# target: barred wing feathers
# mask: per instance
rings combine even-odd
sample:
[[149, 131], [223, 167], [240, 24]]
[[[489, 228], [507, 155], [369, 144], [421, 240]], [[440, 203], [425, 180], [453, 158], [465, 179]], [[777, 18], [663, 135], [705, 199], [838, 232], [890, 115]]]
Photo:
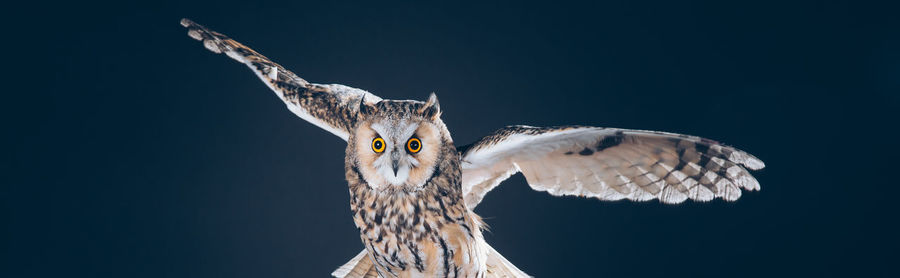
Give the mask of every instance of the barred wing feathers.
[[182, 19], [180, 24], [188, 29], [188, 35], [192, 38], [201, 41], [206, 48], [215, 53], [224, 53], [229, 57], [247, 66], [273, 91], [283, 100], [289, 110], [301, 118], [340, 137], [346, 141], [349, 136], [349, 128], [354, 127], [360, 101], [364, 100], [368, 103], [376, 103], [382, 99], [363, 90], [337, 84], [326, 85], [310, 83], [262, 55], [238, 42], [220, 33], [211, 30], [188, 19]]
[[759, 182], [747, 171], [761, 169], [765, 166], [763, 162], [747, 153], [705, 138], [662, 132], [576, 126], [552, 127], [509, 126], [499, 130], [470, 145], [458, 148], [462, 158], [463, 180], [462, 184], [465, 201], [470, 208], [476, 207], [486, 193], [517, 172], [522, 172], [532, 189], [559, 196], [564, 195], [593, 197], [603, 200], [627, 200], [642, 201], [657, 199], [663, 203], [680, 203], [686, 200], [709, 201], [716, 198], [732, 201], [741, 197], [742, 190], [759, 190]]

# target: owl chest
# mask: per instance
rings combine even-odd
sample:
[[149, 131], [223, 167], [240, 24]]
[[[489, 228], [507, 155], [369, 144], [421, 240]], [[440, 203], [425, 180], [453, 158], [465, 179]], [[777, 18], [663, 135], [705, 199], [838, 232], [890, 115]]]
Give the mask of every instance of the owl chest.
[[361, 239], [374, 262], [379, 273], [387, 277], [395, 276], [400, 277], [419, 274], [430, 276], [436, 275], [452, 277], [464, 277], [475, 276], [483, 266], [480, 264], [478, 244], [471, 219], [467, 218], [464, 212], [448, 209], [446, 204], [429, 202], [427, 198], [411, 198], [407, 199], [382, 200], [371, 203], [361, 202], [354, 206], [354, 221], [360, 232]]

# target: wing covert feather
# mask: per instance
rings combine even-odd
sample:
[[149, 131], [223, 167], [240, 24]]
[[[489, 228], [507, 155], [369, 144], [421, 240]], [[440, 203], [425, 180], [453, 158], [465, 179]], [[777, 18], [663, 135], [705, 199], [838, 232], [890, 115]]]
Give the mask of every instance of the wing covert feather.
[[765, 166], [762, 161], [744, 152], [708, 139], [692, 136], [661, 132], [577, 126], [550, 127], [510, 126], [499, 130], [473, 144], [459, 148], [462, 159], [464, 197], [468, 206], [474, 209], [486, 193], [517, 172], [522, 172], [531, 188], [558, 196], [563, 195], [592, 197], [607, 200], [627, 199], [637, 201], [657, 199], [664, 203], [679, 203], [687, 200], [708, 201], [718, 197], [732, 202], [740, 197], [743, 190], [759, 190], [759, 183], [746, 169], [757, 170]]

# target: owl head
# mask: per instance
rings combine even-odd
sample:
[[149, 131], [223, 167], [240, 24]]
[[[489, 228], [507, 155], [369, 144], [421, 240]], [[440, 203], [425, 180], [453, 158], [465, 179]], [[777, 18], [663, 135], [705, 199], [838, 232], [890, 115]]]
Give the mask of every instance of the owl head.
[[395, 187], [410, 188], [421, 187], [434, 172], [444, 147], [452, 144], [449, 133], [440, 118], [441, 111], [436, 96], [432, 93], [426, 102], [405, 100], [406, 101], [384, 100], [374, 103], [368, 103], [364, 100], [360, 101], [356, 130], [351, 134], [347, 152], [348, 158], [353, 160], [367, 183], [374, 189], [379, 189]]

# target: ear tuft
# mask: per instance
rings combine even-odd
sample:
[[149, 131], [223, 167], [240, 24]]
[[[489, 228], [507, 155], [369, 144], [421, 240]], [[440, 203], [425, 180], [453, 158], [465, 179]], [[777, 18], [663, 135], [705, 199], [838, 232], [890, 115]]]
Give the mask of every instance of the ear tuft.
[[375, 106], [368, 104], [365, 100], [365, 95], [366, 97], [365, 93], [360, 99], [358, 111], [359, 116], [360, 115], [368, 115], [372, 114], [375, 110]]
[[438, 100], [435, 93], [433, 91], [429, 97], [425, 104], [420, 108], [418, 112], [427, 118], [434, 120], [439, 119], [441, 112]]

